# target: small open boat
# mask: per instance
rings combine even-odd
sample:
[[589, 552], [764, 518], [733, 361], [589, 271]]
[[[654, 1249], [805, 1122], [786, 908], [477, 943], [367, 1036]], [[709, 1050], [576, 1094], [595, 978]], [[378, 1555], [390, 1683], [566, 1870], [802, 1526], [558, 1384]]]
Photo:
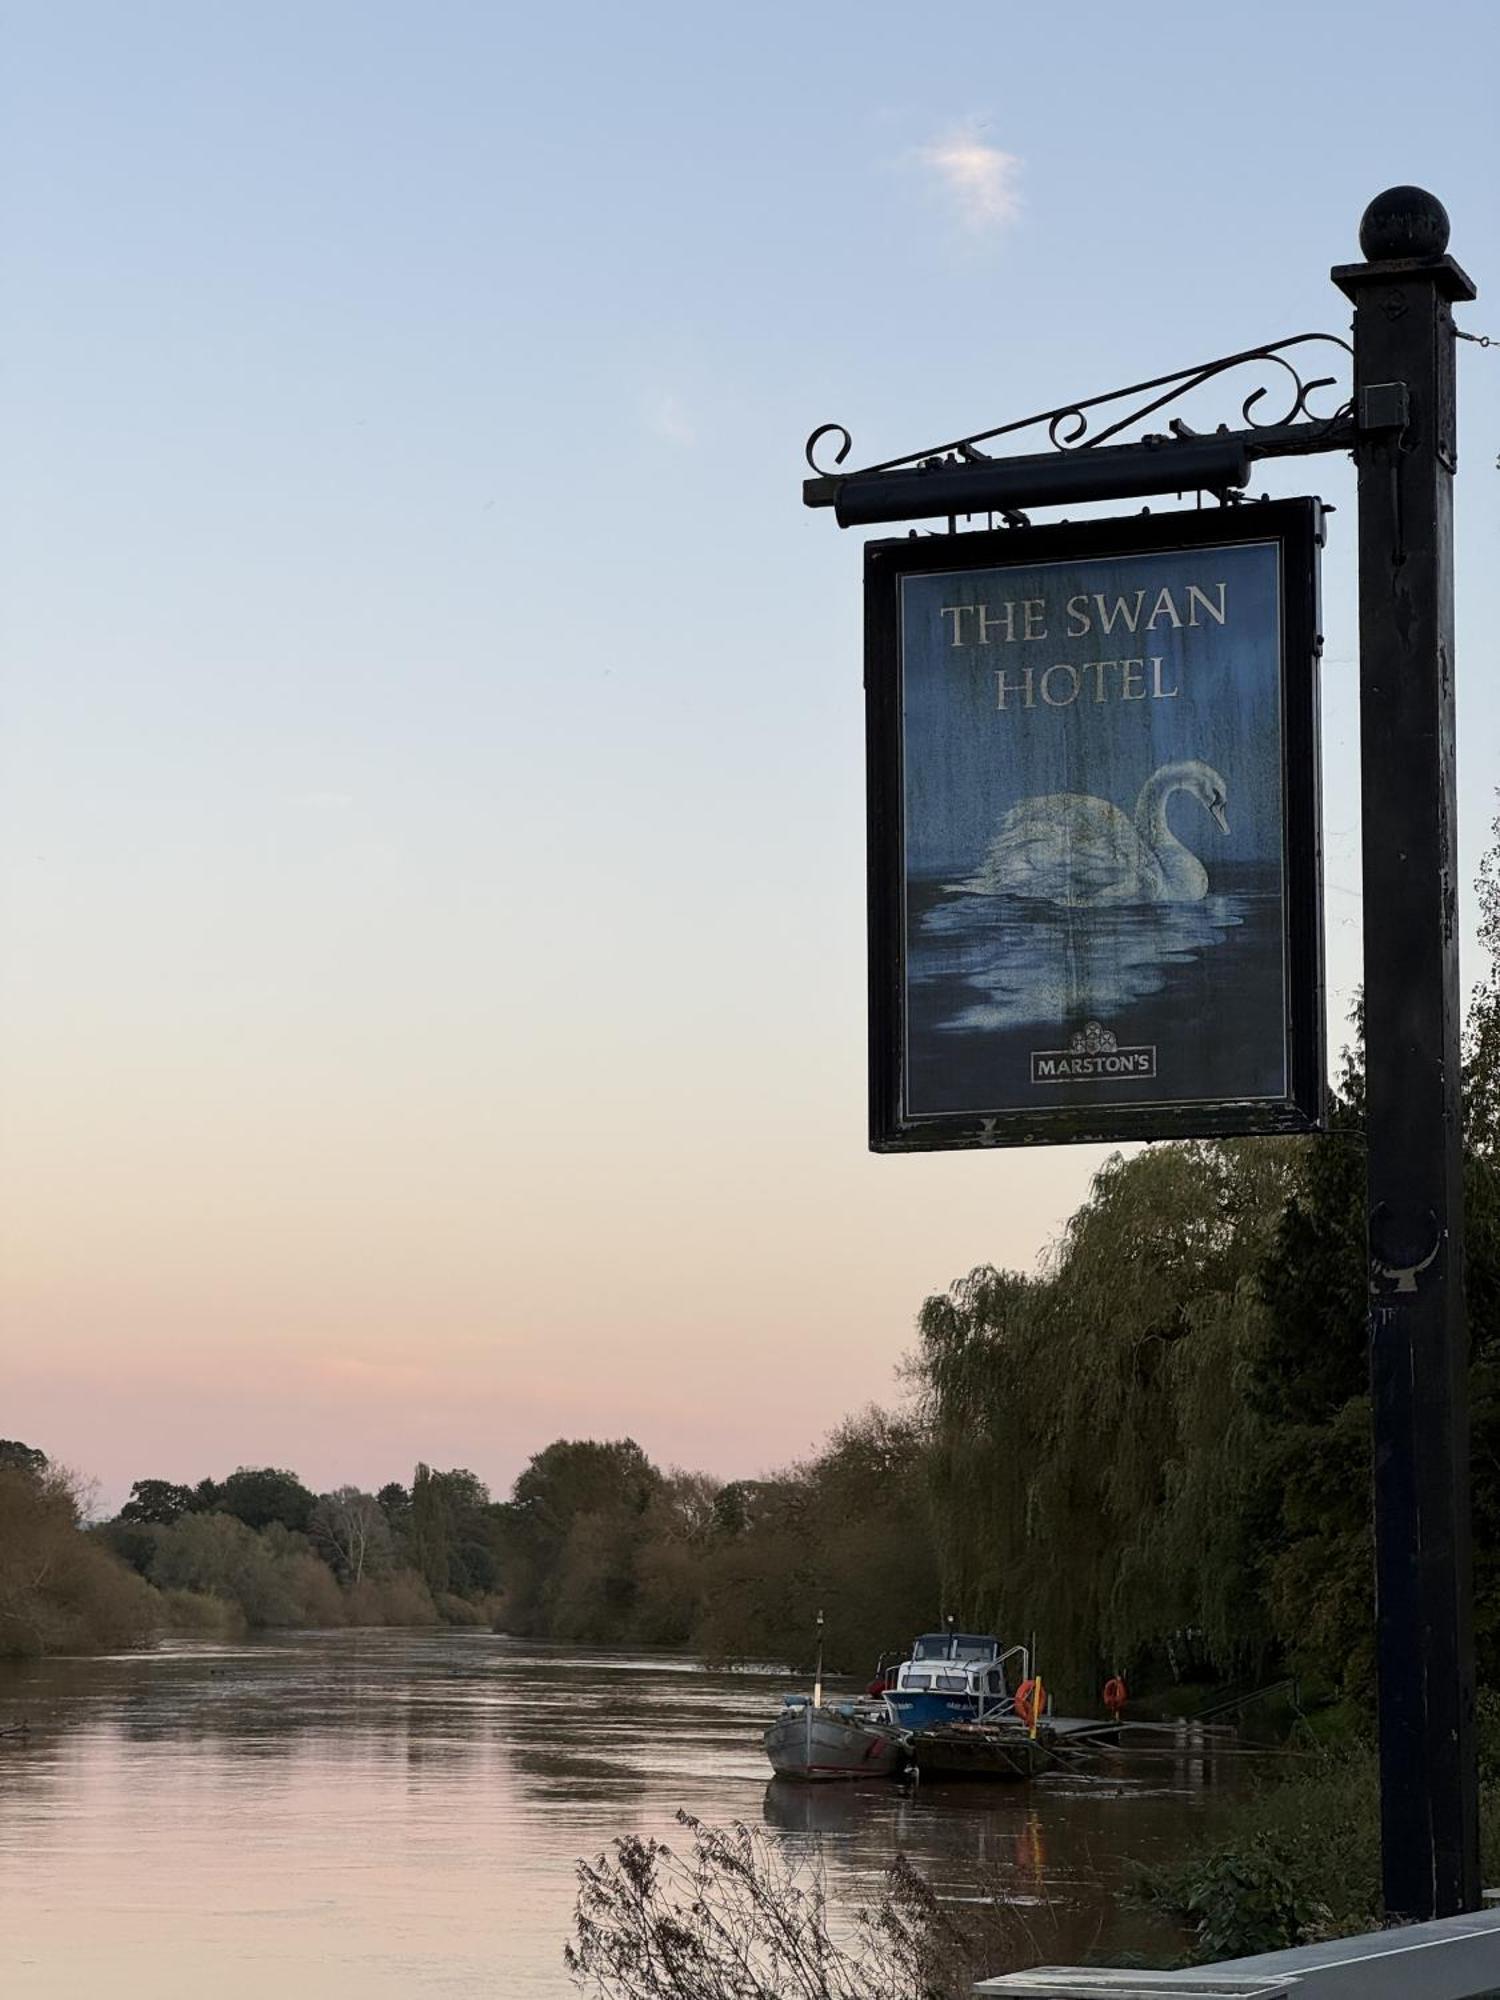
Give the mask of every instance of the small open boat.
[[823, 1612], [817, 1615], [817, 1660], [811, 1699], [803, 1695], [785, 1695], [782, 1712], [766, 1730], [762, 1742], [777, 1775], [808, 1780], [888, 1777], [907, 1767], [906, 1732], [895, 1722], [883, 1700], [852, 1700], [825, 1705], [823, 1698]]
[[764, 1745], [771, 1764], [778, 1775], [809, 1780], [890, 1777], [906, 1765], [905, 1733], [882, 1719], [878, 1704], [843, 1703], [835, 1706], [817, 1705], [803, 1697], [787, 1697], [783, 1712], [764, 1733]]

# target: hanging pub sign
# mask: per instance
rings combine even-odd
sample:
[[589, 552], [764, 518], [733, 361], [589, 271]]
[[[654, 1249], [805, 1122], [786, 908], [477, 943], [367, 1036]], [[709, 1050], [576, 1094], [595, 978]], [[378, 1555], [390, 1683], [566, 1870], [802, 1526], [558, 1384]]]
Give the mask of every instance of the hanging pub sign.
[[872, 1148], [881, 1150], [1306, 1131], [1321, 1123], [1324, 1102], [1317, 717], [1319, 503], [1295, 501], [873, 543], [866, 550]]

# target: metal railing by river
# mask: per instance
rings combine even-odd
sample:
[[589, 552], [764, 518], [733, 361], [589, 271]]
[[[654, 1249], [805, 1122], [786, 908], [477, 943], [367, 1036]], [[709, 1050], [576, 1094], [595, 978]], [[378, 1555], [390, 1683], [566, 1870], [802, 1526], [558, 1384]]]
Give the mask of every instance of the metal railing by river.
[[1491, 1908], [1482, 1912], [1168, 1972], [1082, 1967], [1043, 1967], [978, 1982], [974, 1993], [996, 2000], [1494, 2000], [1500, 1993], [1500, 1910]]

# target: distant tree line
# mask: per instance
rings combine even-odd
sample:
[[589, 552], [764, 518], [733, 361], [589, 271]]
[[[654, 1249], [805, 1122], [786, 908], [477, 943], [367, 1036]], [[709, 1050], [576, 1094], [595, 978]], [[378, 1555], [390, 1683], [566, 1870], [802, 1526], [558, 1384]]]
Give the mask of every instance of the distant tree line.
[[815, 1458], [763, 1479], [723, 1483], [705, 1474], [655, 1468], [634, 1442], [558, 1441], [536, 1456], [522, 1474], [502, 1518], [508, 1582], [503, 1618], [510, 1631], [574, 1643], [688, 1647], [713, 1659], [811, 1662], [817, 1612], [825, 1616], [825, 1653], [831, 1667], [868, 1672], [878, 1654], [939, 1617], [939, 1562], [925, 1477], [926, 1444], [919, 1422], [873, 1409], [846, 1421]]
[[288, 1469], [242, 1466], [224, 1478], [190, 1485], [154, 1478], [138, 1480], [116, 1518], [89, 1526], [82, 1483], [32, 1445], [0, 1439], [0, 1656], [143, 1642], [165, 1629], [219, 1637], [259, 1628], [492, 1623], [502, 1603], [502, 1509], [472, 1472], [416, 1466], [410, 1488], [394, 1481], [372, 1494], [348, 1485], [317, 1495]]
[[106, 1546], [163, 1594], [165, 1615], [176, 1624], [211, 1628], [228, 1620], [250, 1628], [352, 1624], [490, 1624], [500, 1601], [499, 1515], [486, 1487], [468, 1470], [438, 1471], [418, 1463], [410, 1487], [392, 1481], [373, 1493], [347, 1485], [318, 1495], [288, 1469], [241, 1466], [219, 1483], [208, 1478], [192, 1486], [156, 1479], [138, 1480], [119, 1515], [96, 1531]]
[[829, 1663], [856, 1665], [937, 1614], [938, 1553], [930, 1531], [922, 1426], [873, 1410], [844, 1424], [817, 1458], [770, 1478], [726, 1484], [703, 1474], [656, 1468], [634, 1441], [558, 1440], [534, 1457], [501, 1503], [472, 1472], [416, 1466], [411, 1484], [314, 1492], [290, 1469], [242, 1466], [220, 1481], [138, 1480], [115, 1518], [87, 1527], [77, 1483], [32, 1446], [0, 1442], [0, 1655], [143, 1641], [164, 1629], [215, 1637], [264, 1628], [460, 1623], [572, 1644], [691, 1647], [719, 1658], [810, 1659], [815, 1611], [825, 1611]]

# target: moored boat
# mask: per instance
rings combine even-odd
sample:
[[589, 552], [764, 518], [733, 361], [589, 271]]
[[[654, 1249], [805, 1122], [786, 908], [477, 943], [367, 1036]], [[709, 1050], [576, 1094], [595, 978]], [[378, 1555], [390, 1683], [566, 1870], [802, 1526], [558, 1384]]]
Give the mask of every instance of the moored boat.
[[777, 1775], [814, 1781], [892, 1776], [907, 1765], [905, 1733], [885, 1720], [878, 1705], [851, 1703], [826, 1706], [796, 1696], [787, 1698], [782, 1712], [765, 1732], [763, 1742], [768, 1757]]
[[905, 1729], [922, 1730], [950, 1722], [975, 1722], [1013, 1715], [1015, 1691], [1027, 1681], [1030, 1672], [1028, 1650], [1020, 1645], [1004, 1648], [995, 1636], [950, 1631], [921, 1634], [915, 1641], [910, 1658], [902, 1662], [883, 1695], [894, 1719]]

